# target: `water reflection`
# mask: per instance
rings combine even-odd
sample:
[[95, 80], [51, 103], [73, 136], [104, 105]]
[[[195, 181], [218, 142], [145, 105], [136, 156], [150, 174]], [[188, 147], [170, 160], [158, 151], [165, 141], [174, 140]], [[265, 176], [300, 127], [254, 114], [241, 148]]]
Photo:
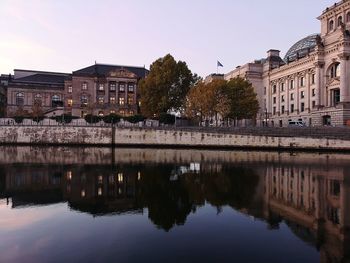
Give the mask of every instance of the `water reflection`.
[[196, 214], [198, 210], [207, 205], [215, 206], [218, 214], [227, 207], [253, 218], [265, 222], [270, 231], [277, 231], [284, 223], [299, 240], [320, 250], [320, 262], [342, 262], [350, 259], [349, 233], [350, 227], [350, 156], [346, 155], [272, 153], [268, 152], [227, 152], [208, 151], [117, 149], [113, 152], [109, 149], [70, 149], [46, 148], [1, 148], [5, 154], [0, 159], [0, 196], [8, 208], [17, 209], [61, 203], [67, 203], [71, 210], [91, 215], [96, 218], [111, 216], [144, 214], [146, 209], [149, 220], [162, 231], [167, 232], [180, 225], [185, 225], [190, 214]]

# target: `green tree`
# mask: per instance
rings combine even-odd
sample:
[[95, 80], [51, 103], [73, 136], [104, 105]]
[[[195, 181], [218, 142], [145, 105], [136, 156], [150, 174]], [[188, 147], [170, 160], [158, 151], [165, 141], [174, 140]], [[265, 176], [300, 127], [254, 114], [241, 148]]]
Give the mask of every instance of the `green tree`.
[[171, 110], [179, 110], [184, 106], [185, 98], [191, 86], [198, 80], [197, 76], [192, 74], [184, 61], [177, 61], [169, 54], [164, 57], [157, 60], [151, 65], [149, 74], [146, 79], [142, 80], [139, 85], [141, 97], [141, 113], [147, 117], [159, 116], [161, 113], [165, 113]]
[[255, 119], [257, 114], [259, 110], [259, 104], [257, 96], [251, 83], [240, 77], [237, 77], [230, 80], [227, 84], [226, 94], [229, 100], [229, 106], [230, 104], [229, 112], [227, 116], [235, 121], [235, 126], [237, 121], [237, 120], [250, 119]]

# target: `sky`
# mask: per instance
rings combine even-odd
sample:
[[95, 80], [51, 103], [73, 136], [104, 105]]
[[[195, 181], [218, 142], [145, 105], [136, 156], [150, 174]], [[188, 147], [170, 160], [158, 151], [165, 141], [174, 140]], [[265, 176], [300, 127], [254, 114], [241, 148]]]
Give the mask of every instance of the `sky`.
[[185, 61], [193, 72], [203, 77], [216, 72], [217, 60], [225, 66], [219, 69], [221, 73], [227, 73], [238, 66], [266, 56], [266, 51], [270, 49], [279, 49], [282, 57], [294, 43], [308, 35], [320, 32], [320, 24], [317, 18], [325, 8], [334, 4], [334, 0], [252, 0], [246, 1], [224, 0], [79, 0], [0, 0], [0, 73], [5, 74], [12, 73], [14, 68], [62, 72], [71, 72], [96, 63], [141, 66], [148, 68], [153, 61], [170, 53], [177, 60]]

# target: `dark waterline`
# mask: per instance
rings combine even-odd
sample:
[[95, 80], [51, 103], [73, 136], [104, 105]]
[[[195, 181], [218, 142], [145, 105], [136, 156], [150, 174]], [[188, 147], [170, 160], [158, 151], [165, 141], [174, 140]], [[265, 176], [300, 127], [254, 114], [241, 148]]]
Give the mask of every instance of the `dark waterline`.
[[350, 220], [350, 154], [293, 153], [189, 150], [81, 148], [51, 147], [46, 148], [16, 147], [0, 147], [0, 262], [212, 262], [348, 262], [350, 258], [349, 234]]

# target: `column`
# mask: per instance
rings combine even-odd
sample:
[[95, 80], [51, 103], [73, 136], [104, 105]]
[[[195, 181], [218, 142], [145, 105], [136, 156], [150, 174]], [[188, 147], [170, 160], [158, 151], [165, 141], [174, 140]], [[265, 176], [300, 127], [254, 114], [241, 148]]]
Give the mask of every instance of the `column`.
[[339, 57], [341, 62], [340, 63], [340, 102], [343, 103], [350, 102], [349, 86], [350, 82], [349, 75], [348, 77], [350, 67], [349, 62], [350, 62], [348, 54], [340, 54]]
[[323, 72], [322, 67], [323, 69], [323, 63], [319, 62], [316, 62], [315, 65], [316, 69], [315, 74], [315, 95], [316, 107], [319, 108], [325, 105], [325, 99], [326, 97], [324, 95], [325, 91], [325, 87], [323, 86], [323, 82], [322, 80], [323, 76]]

